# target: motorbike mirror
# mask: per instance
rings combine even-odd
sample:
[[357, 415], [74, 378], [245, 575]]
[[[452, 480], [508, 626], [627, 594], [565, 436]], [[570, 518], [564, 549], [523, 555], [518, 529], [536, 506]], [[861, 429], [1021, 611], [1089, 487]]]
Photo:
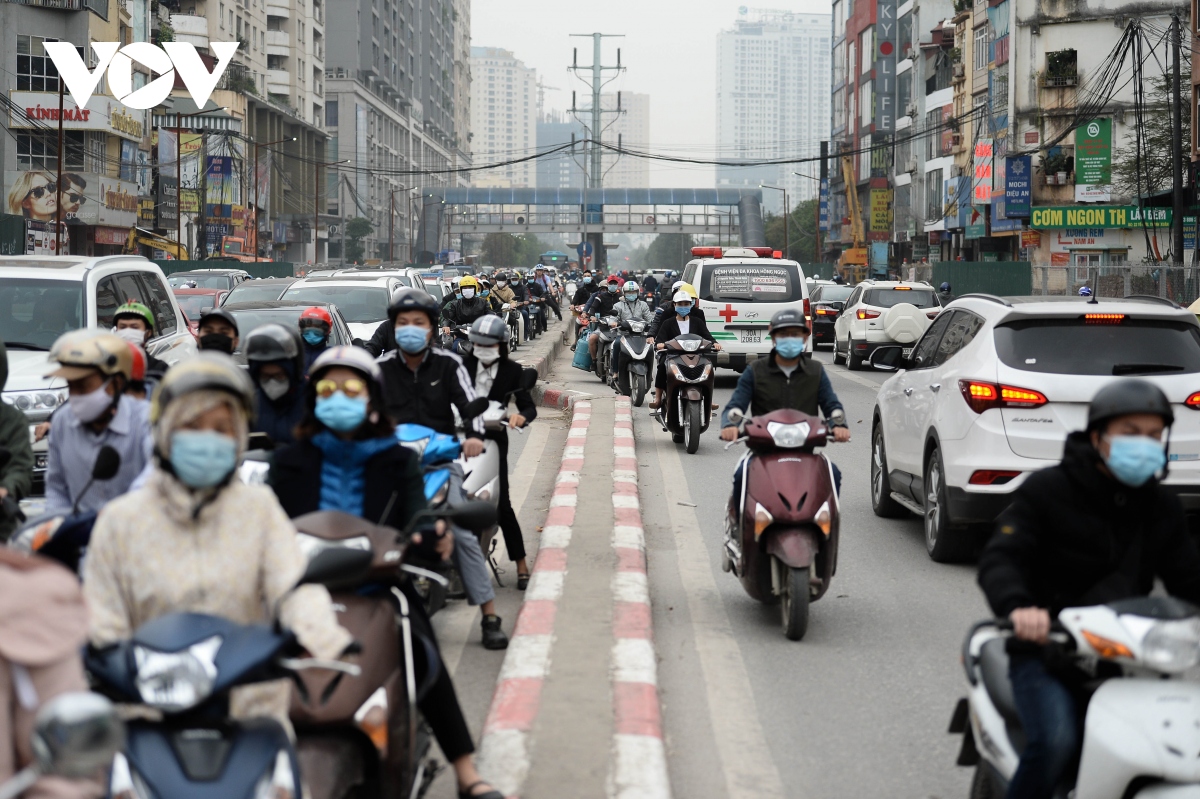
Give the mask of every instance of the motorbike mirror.
[[121, 464], [121, 458], [118, 452], [111, 445], [105, 445], [98, 451], [91, 475], [93, 480], [109, 480], [116, 476]]
[[59, 695], [45, 704], [37, 714], [32, 741], [32, 747], [39, 772], [70, 778], [83, 778], [93, 776], [96, 771], [108, 764], [125, 743], [125, 728], [112, 703], [101, 695], [89, 692], [73, 692]]
[[460, 415], [464, 420], [468, 419], [472, 419], [480, 415], [488, 409], [489, 405], [489, 401], [487, 397], [477, 397], [460, 410]]
[[871, 354], [867, 363], [874, 369], [880, 371], [896, 371], [904, 366], [903, 346], [887, 345], [875, 349]]
[[520, 383], [522, 389], [526, 391], [530, 391], [536, 386], [538, 379], [538, 373], [535, 369], [529, 368], [523, 368]]
[[264, 432], [253, 432], [249, 434], [247, 446], [247, 451], [262, 450], [272, 451], [275, 445], [273, 440], [270, 435]]
[[453, 520], [462, 527], [475, 531], [483, 530], [497, 524], [497, 512], [495, 506], [484, 500], [472, 500], [447, 511], [439, 511], [438, 515]]
[[374, 556], [370, 550], [351, 549], [344, 547], [331, 547], [321, 551], [309, 560], [305, 572], [296, 585], [315, 584], [330, 586], [336, 586], [340, 584], [355, 583], [364, 577], [371, 566]]

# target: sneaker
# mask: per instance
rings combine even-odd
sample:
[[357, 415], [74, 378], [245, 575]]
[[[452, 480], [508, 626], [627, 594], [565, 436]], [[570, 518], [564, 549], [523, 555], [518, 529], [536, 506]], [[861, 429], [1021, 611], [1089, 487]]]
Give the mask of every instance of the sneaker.
[[481, 619], [482, 637], [482, 642], [485, 649], [492, 650], [501, 650], [507, 648], [509, 641], [501, 626], [502, 621], [500, 617], [495, 615], [486, 615]]

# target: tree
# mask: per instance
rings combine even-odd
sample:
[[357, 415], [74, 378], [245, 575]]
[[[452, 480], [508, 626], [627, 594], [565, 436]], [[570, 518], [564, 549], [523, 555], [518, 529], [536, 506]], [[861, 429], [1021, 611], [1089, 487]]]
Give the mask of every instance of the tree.
[[[1143, 145], [1139, 165], [1136, 131], [1127, 134], [1122, 148], [1113, 154], [1112, 171], [1112, 187], [1118, 193], [1135, 198], [1140, 195], [1144, 197], [1170, 192], [1172, 188], [1172, 171], [1171, 76], [1161, 75], [1146, 92], [1146, 99], [1141, 122]], [[1184, 149], [1184, 174], [1187, 175], [1187, 150], [1190, 134], [1191, 84], [1186, 78], [1181, 84], [1182, 106], [1182, 137]], [[1184, 47], [1181, 69], [1183, 76], [1190, 75], [1188, 51]]]
[[[792, 210], [788, 227], [788, 252], [783, 255], [801, 263], [816, 263], [820, 260], [815, 251], [816, 237], [818, 199], [803, 200]], [[782, 252], [784, 248], [784, 217], [780, 215], [768, 214], [764, 220], [767, 245]]]
[[641, 265], [648, 270], [667, 270], [680, 271], [691, 257], [691, 249], [694, 245], [693, 237], [689, 234], [680, 234], [669, 233], [658, 235], [647, 248]]
[[368, 219], [361, 217], [355, 217], [347, 222], [345, 229], [346, 240], [344, 260], [356, 263], [360, 262], [364, 256], [364, 246], [362, 240], [373, 231], [373, 226]]

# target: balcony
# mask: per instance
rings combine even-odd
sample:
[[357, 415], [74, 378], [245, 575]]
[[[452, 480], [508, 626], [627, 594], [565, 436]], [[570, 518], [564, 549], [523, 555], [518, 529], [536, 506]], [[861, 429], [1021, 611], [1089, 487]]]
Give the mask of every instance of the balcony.
[[268, 0], [267, 5], [267, 15], [291, 19], [293, 16], [291, 5], [285, 2], [277, 2], [277, 0]]
[[291, 46], [290, 41], [290, 35], [285, 31], [276, 31], [268, 30], [266, 33], [266, 51], [268, 55], [286, 56], [290, 55]]
[[83, 0], [6, 0], [18, 4], [48, 9], [68, 11], [76, 11], [83, 10], [85, 7]]
[[176, 41], [189, 43], [199, 48], [207, 48], [209, 44], [209, 31], [207, 17], [188, 14], [172, 14], [170, 18]]
[[291, 83], [291, 75], [287, 70], [277, 69], [268, 69], [267, 74], [267, 91], [271, 94], [275, 94], [290, 95]]

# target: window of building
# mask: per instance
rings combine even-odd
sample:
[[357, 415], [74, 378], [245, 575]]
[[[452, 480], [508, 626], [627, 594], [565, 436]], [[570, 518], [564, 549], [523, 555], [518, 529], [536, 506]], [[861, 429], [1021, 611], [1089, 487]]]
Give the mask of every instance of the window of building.
[[914, 70], [909, 69], [897, 76], [896, 83], [896, 112], [898, 116], [904, 116], [909, 115], [909, 106], [913, 103], [912, 92], [912, 83]]
[[944, 218], [944, 210], [942, 202], [943, 176], [943, 169], [935, 169], [927, 172], [925, 183], [926, 188], [925, 219], [929, 222], [935, 222]]
[[974, 43], [974, 53], [973, 66], [976, 71], [986, 69], [988, 62], [989, 38], [989, 26], [985, 25], [975, 30]]
[[325, 104], [325, 125], [328, 127], [336, 127], [338, 124], [338, 99], [328, 100]]
[[873, 120], [874, 111], [873, 94], [873, 81], [866, 81], [860, 88], [860, 94], [861, 124], [864, 126], [871, 124]]
[[57, 39], [26, 35], [17, 35], [17, 89], [29, 91], [58, 91], [58, 70], [42, 47], [43, 43], [59, 41]]
[[940, 107], [926, 112], [925, 121], [926, 160], [932, 159], [940, 155], [940, 127], [942, 123], [942, 111]]
[[[16, 136], [17, 165], [23, 170], [43, 170], [56, 171], [58, 164], [57, 155], [58, 151], [57, 130], [48, 132], [16, 132]], [[85, 154], [85, 133], [77, 131], [64, 131], [65, 162], [64, 168], [86, 171]]]
[[899, 52], [902, 58], [905, 52], [911, 50], [913, 42], [912, 29], [913, 15], [911, 11], [900, 16], [898, 20], [897, 29], [897, 41]]
[[861, 74], [867, 74], [872, 69], [873, 65], [869, 54], [874, 53], [874, 26], [870, 26], [860, 33], [859, 46], [862, 61], [861, 66]]

